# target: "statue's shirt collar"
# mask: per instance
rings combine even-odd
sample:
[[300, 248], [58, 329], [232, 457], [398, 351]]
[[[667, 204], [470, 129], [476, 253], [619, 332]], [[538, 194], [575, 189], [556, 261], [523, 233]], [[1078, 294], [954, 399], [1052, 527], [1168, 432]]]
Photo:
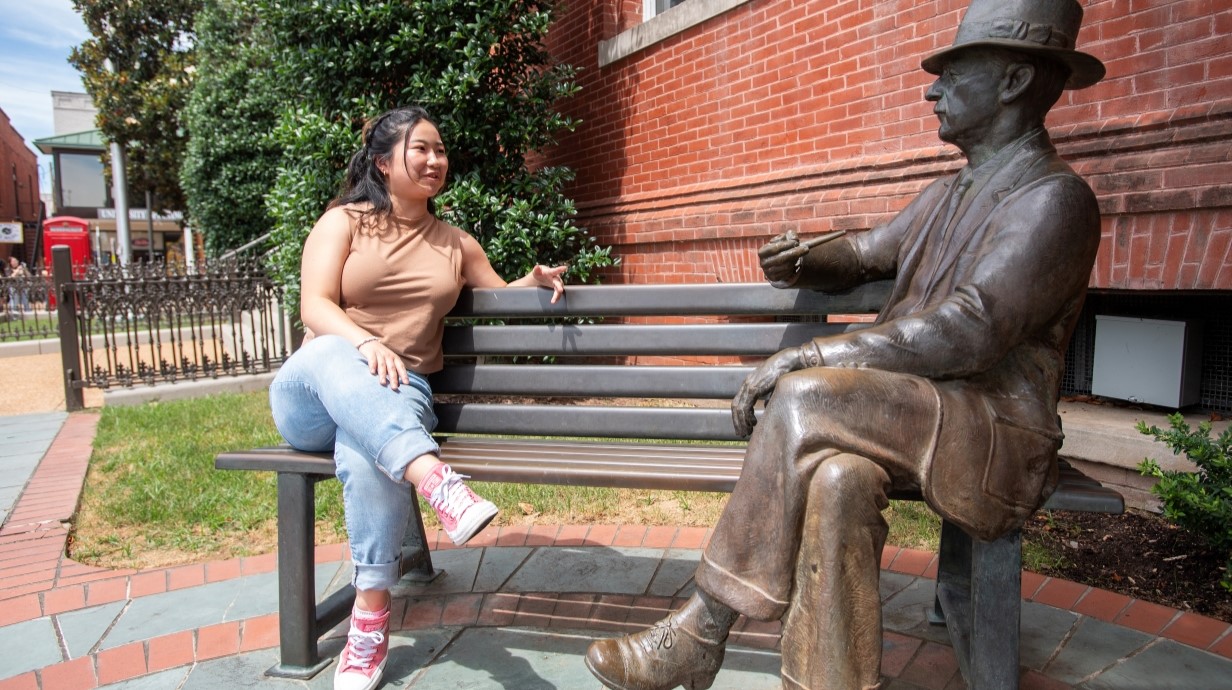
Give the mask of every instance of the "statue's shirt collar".
[[1014, 158], [1020, 149], [1030, 141], [1045, 133], [1044, 128], [1038, 127], [1028, 131], [1000, 149], [988, 160], [973, 169], [968, 165], [963, 168], [972, 179], [976, 187], [980, 186], [999, 171]]

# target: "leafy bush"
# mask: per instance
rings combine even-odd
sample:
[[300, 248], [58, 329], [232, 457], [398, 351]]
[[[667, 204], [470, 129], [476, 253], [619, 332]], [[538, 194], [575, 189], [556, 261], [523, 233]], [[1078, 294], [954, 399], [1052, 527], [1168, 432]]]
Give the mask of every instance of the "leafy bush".
[[487, 250], [498, 273], [510, 280], [524, 275], [536, 263], [570, 263], [572, 280], [589, 279], [594, 269], [614, 264], [608, 249], [599, 247], [574, 221], [575, 208], [562, 192], [572, 173], [564, 169], [528, 167], [526, 156], [555, 143], [554, 134], [577, 124], [554, 109], [554, 103], [577, 92], [572, 66], [553, 64], [542, 43], [552, 18], [552, 2], [525, 3], [521, 0], [435, 0], [420, 2], [302, 3], [279, 0], [251, 0], [270, 43], [270, 57], [280, 88], [288, 89], [296, 106], [284, 112], [274, 135], [284, 152], [277, 182], [267, 200], [274, 225], [271, 270], [294, 301], [298, 293], [299, 264], [304, 237], [337, 189], [350, 154], [359, 148], [363, 121], [388, 109], [409, 104], [422, 104], [437, 121], [450, 155], [450, 181], [436, 205], [443, 218], [476, 236]]
[[1152, 492], [1162, 500], [1165, 517], [1200, 536], [1213, 547], [1228, 554], [1229, 560], [1221, 584], [1232, 592], [1232, 454], [1232, 428], [1226, 429], [1215, 439], [1210, 438], [1211, 422], [1203, 422], [1193, 431], [1178, 412], [1168, 417], [1171, 428], [1166, 431], [1139, 421], [1138, 430], [1165, 444], [1176, 454], [1182, 453], [1198, 467], [1197, 472], [1171, 471], [1162, 470], [1155, 460], [1147, 458], [1138, 466], [1141, 473], [1159, 480]]
[[185, 120], [190, 137], [180, 176], [193, 226], [204, 235], [207, 251], [214, 255], [243, 245], [269, 231], [271, 220], [264, 201], [276, 178], [282, 148], [272, 137], [283, 104], [271, 74], [265, 45], [259, 38], [259, 24], [251, 4], [242, 0], [207, 0], [195, 21], [197, 36], [197, 82], [186, 107]]
[[[267, 206], [274, 221], [272, 236], [273, 249], [269, 255], [268, 266], [272, 279], [284, 286], [287, 302], [297, 306], [300, 285], [300, 262], [304, 240], [330, 198], [336, 194], [346, 162], [357, 147], [358, 136], [346, 120], [333, 120], [304, 108], [299, 108], [283, 114], [274, 136], [282, 143], [288, 163], [276, 180], [267, 198]], [[298, 313], [298, 307], [292, 306], [291, 313]]]

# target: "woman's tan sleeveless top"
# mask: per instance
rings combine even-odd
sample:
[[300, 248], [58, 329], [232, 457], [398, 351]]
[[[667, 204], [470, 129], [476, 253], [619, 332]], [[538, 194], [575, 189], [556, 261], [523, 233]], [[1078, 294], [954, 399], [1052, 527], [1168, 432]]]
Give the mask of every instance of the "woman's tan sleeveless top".
[[417, 227], [400, 220], [374, 227], [352, 221], [350, 253], [345, 262], [341, 278], [341, 307], [356, 324], [381, 339], [382, 343], [401, 356], [408, 369], [419, 374], [429, 374], [443, 368], [442, 346], [443, 318], [455, 304], [462, 288], [462, 231], [430, 216]]

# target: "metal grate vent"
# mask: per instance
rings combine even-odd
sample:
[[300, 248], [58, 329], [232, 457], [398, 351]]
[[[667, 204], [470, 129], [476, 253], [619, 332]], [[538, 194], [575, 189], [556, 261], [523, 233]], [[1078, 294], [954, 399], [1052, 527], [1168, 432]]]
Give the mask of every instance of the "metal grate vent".
[[1232, 318], [1232, 295], [1224, 293], [1175, 293], [1159, 294], [1094, 292], [1089, 294], [1066, 356], [1066, 370], [1062, 382], [1062, 395], [1090, 395], [1094, 362], [1096, 314], [1104, 314], [1170, 320], [1199, 320], [1203, 326], [1200, 407], [1211, 411], [1232, 412]]

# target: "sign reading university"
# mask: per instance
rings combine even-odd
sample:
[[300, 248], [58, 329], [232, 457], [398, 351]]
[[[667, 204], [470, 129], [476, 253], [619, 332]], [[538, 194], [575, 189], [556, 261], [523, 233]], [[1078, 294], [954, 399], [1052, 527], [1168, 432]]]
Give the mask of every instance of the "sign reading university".
[[[180, 210], [166, 213], [155, 213], [152, 220], [159, 221], [183, 221], [183, 214]], [[129, 208], [129, 219], [133, 221], [144, 221], [149, 219], [149, 210], [144, 208]], [[97, 218], [113, 220], [117, 217], [115, 208], [97, 208]]]

